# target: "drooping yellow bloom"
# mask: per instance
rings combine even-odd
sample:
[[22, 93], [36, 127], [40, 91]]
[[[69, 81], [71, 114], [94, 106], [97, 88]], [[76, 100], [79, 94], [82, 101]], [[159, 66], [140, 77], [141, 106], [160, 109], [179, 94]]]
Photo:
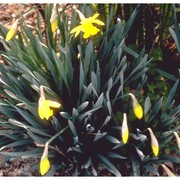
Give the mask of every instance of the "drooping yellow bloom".
[[157, 139], [154, 134], [151, 128], [147, 128], [149, 131], [151, 139], [151, 147], [154, 155], [157, 156], [158, 156], [159, 150], [159, 145]]
[[19, 22], [18, 18], [13, 24], [12, 26], [8, 32], [6, 36], [6, 41], [8, 41], [12, 39], [15, 35], [18, 28], [18, 20]]
[[122, 129], [122, 140], [124, 144], [126, 144], [128, 140], [129, 136], [129, 131], [127, 123], [127, 116], [125, 112], [123, 115]]
[[57, 14], [56, 9], [56, 4], [54, 4], [54, 5], [51, 16], [50, 20], [52, 33], [54, 33], [56, 31], [58, 24]]
[[70, 33], [71, 34], [75, 33], [75, 37], [77, 37], [79, 34], [81, 30], [84, 33], [83, 38], [86, 39], [97, 34], [100, 30], [92, 24], [96, 24], [102, 26], [105, 24], [103, 22], [97, 19], [97, 17], [100, 15], [97, 13], [92, 16], [93, 17], [85, 18], [84, 15], [78, 10], [76, 10], [79, 15], [79, 16], [81, 20], [80, 25], [72, 29]]
[[168, 176], [177, 176], [172, 172], [171, 171], [166, 165], [162, 164], [161, 165], [166, 172]]
[[41, 158], [40, 165], [40, 171], [41, 175], [43, 175], [47, 173], [50, 167], [50, 163], [48, 159], [48, 143], [46, 143], [45, 146], [43, 154]]
[[43, 88], [41, 85], [40, 90], [40, 97], [39, 102], [38, 113], [41, 119], [44, 119], [44, 117], [47, 121], [53, 114], [53, 110], [50, 108], [60, 108], [61, 106], [61, 104], [57, 102], [49, 100], [46, 100], [44, 94]]
[[142, 119], [143, 115], [143, 109], [141, 105], [140, 105], [135, 97], [132, 93], [129, 93], [129, 94], [131, 97], [133, 104], [133, 110], [135, 115], [138, 119]]
[[174, 132], [174, 133], [176, 140], [179, 150], [180, 150], [180, 138], [177, 132]]

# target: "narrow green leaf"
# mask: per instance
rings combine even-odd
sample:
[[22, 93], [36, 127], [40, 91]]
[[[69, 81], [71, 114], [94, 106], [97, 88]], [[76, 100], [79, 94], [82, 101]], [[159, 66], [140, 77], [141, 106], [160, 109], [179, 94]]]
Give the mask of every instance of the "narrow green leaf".
[[1, 155], [9, 156], [16, 157], [24, 157], [22, 156], [29, 157], [34, 157], [38, 155], [41, 155], [42, 153], [42, 148], [37, 148], [29, 151], [17, 152], [0, 152]]
[[98, 156], [102, 163], [105, 168], [106, 168], [111, 172], [117, 176], [121, 176], [121, 175], [117, 168], [105, 157], [99, 154]]
[[39, 126], [39, 122], [38, 124], [33, 117], [32, 118], [32, 114], [31, 116], [28, 112], [21, 109], [13, 105], [11, 106], [15, 108], [13, 109], [16, 109], [17, 113], [18, 111], [20, 115], [30, 124], [34, 127], [37, 128], [39, 128], [40, 124]]
[[168, 73], [160, 69], [156, 69], [157, 72], [166, 78], [170, 79], [171, 80], [176, 81], [178, 79], [173, 75]]
[[177, 80], [174, 84], [172, 88], [169, 93], [168, 98], [167, 96], [167, 100], [165, 104], [164, 109], [166, 109], [170, 104], [176, 92], [177, 87], [179, 83], [179, 80]]
[[85, 102], [83, 102], [77, 109], [78, 112], [80, 112], [84, 110], [89, 104], [89, 102], [87, 101]]
[[96, 107], [98, 108], [94, 108], [82, 114], [78, 117], [78, 120], [81, 121], [87, 116], [91, 113], [96, 111], [101, 107]]
[[48, 137], [51, 137], [51, 135], [48, 135], [50, 134], [44, 132], [44, 131], [39, 128], [35, 128], [31, 126], [29, 126], [25, 124], [14, 119], [10, 119], [8, 120], [9, 122], [10, 123], [16, 126], [21, 127], [25, 129], [34, 133]]
[[106, 135], [107, 135], [107, 132], [100, 133], [102, 132], [98, 131], [96, 134], [95, 139], [94, 137], [94, 142], [95, 142], [101, 139], [102, 138]]
[[91, 82], [88, 87], [85, 87], [84, 85], [84, 94], [82, 98], [83, 103], [85, 101], [86, 101], [90, 94], [93, 90], [93, 87]]
[[101, 94], [94, 105], [93, 108], [97, 108], [102, 106], [104, 99], [104, 93], [101, 93]]
[[148, 96], [145, 100], [144, 107], [144, 115], [146, 115], [149, 110], [150, 110], [151, 106], [150, 98]]
[[110, 152], [108, 152], [106, 156], [107, 157], [113, 158], [116, 159], [127, 159], [127, 157], [122, 156], [118, 154]]
[[110, 117], [112, 114], [112, 109], [111, 104], [108, 100], [107, 105], [108, 110]]
[[124, 45], [122, 49], [126, 52], [131, 55], [135, 58], [138, 58], [139, 55], [134, 51], [129, 48], [125, 46]]
[[178, 157], [173, 156], [165, 154], [163, 154], [158, 158], [161, 160], [169, 162], [180, 163], [180, 158]]
[[89, 69], [90, 67], [92, 57], [93, 51], [93, 42], [91, 41], [89, 41], [88, 45], [87, 45], [85, 53], [84, 68], [84, 75], [86, 78]]
[[108, 82], [108, 86], [107, 90], [109, 93], [113, 85], [113, 81], [111, 77]]
[[108, 115], [105, 120], [100, 129], [106, 125], [107, 125], [107, 124], [111, 119], [110, 115], [109, 117]]
[[[178, 51], [179, 53], [180, 51], [180, 45], [179, 40], [174, 30], [170, 27], [169, 26], [169, 31], [171, 34], [176, 44]], [[178, 31], [178, 33], [179, 33], [179, 32]]]
[[143, 165], [143, 169], [144, 167], [148, 173], [150, 172], [158, 176], [159, 176], [159, 173], [156, 168], [155, 168], [149, 164], [145, 164], [147, 165]]
[[73, 133], [74, 137], [77, 137], [78, 135], [77, 131], [72, 121], [68, 120], [68, 123], [72, 133]]
[[18, 140], [18, 135], [17, 137], [14, 133], [13, 135], [13, 132], [10, 132], [0, 131], [0, 136], [4, 136], [10, 138], [8, 139], [16, 140], [14, 141]]
[[79, 79], [80, 77], [79, 84], [79, 94], [81, 94], [83, 87], [83, 85], [86, 85], [85, 81], [84, 72], [83, 66], [81, 60], [80, 62], [80, 74]]
[[121, 142], [119, 140], [114, 137], [110, 135], [106, 135], [105, 138], [109, 141], [115, 144], [119, 144]]
[[95, 73], [93, 72], [91, 72], [91, 81], [93, 86], [97, 92], [99, 91], [97, 83], [97, 78]]
[[18, 140], [12, 143], [6, 145], [0, 148], [0, 152], [1, 151], [7, 148], [13, 148], [19, 146], [24, 146], [32, 143], [33, 141], [32, 140], [28, 138], [29, 139], [24, 139]]
[[66, 112], [60, 112], [60, 114], [63, 118], [68, 119], [72, 118], [71, 117], [70, 114], [69, 114]]

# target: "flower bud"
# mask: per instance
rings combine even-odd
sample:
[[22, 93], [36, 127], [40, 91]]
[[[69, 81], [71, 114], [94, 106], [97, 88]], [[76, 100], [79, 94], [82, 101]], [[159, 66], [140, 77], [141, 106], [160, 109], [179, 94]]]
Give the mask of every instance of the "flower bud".
[[179, 150], [180, 150], [180, 138], [177, 132], [174, 132], [174, 133], [176, 140]]
[[48, 159], [48, 145], [50, 144], [46, 143], [45, 146], [43, 154], [41, 158], [40, 165], [40, 171], [41, 175], [43, 175], [47, 173], [50, 167], [50, 163]]
[[135, 97], [132, 93], [129, 93], [129, 94], [131, 97], [133, 104], [133, 109], [135, 116], [139, 119], [141, 119], [143, 116], [143, 109], [141, 105], [140, 105]]
[[13, 24], [9, 31], [8, 32], [6, 36], [6, 41], [8, 41], [12, 39], [15, 35], [17, 31], [18, 27], [18, 20], [19, 22], [18, 18]]
[[166, 172], [168, 176], [174, 176], [176, 175], [172, 172], [170, 170], [166, 165], [162, 164], [161, 165]]
[[56, 8], [56, 3], [53, 8], [50, 20], [52, 33], [54, 33], [55, 32], [58, 25], [57, 13]]
[[155, 156], [158, 156], [159, 150], [159, 145], [157, 140], [152, 130], [150, 129], [152, 128], [148, 128], [150, 134], [151, 142], [151, 147], [153, 152]]
[[124, 144], [126, 144], [128, 140], [129, 136], [129, 132], [127, 122], [127, 116], [125, 112], [123, 115], [122, 129], [122, 140]]

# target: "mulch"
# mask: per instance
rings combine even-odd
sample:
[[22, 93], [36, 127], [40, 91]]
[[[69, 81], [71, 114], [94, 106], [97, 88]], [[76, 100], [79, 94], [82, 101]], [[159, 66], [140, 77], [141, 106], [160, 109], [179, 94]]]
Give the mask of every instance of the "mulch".
[[[35, 171], [34, 172], [31, 168], [34, 166], [39, 164], [39, 160], [36, 158], [22, 158], [16, 159], [16, 158], [9, 161], [8, 161], [5, 163], [1, 163], [0, 166], [0, 176], [38, 176], [40, 175], [39, 172]], [[0, 161], [5, 157], [0, 156]]]

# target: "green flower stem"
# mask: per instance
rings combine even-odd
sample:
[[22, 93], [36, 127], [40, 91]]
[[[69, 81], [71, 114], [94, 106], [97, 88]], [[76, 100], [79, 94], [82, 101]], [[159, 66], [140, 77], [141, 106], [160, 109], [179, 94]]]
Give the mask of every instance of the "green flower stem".
[[130, 95], [128, 94], [130, 93], [123, 95], [116, 98], [111, 101], [113, 106], [114, 102], [115, 104], [115, 100], [116, 102], [117, 100]]
[[48, 140], [49, 141], [45, 142], [49, 144], [55, 139], [67, 129], [70, 127], [68, 126], [67, 126], [59, 132]]

